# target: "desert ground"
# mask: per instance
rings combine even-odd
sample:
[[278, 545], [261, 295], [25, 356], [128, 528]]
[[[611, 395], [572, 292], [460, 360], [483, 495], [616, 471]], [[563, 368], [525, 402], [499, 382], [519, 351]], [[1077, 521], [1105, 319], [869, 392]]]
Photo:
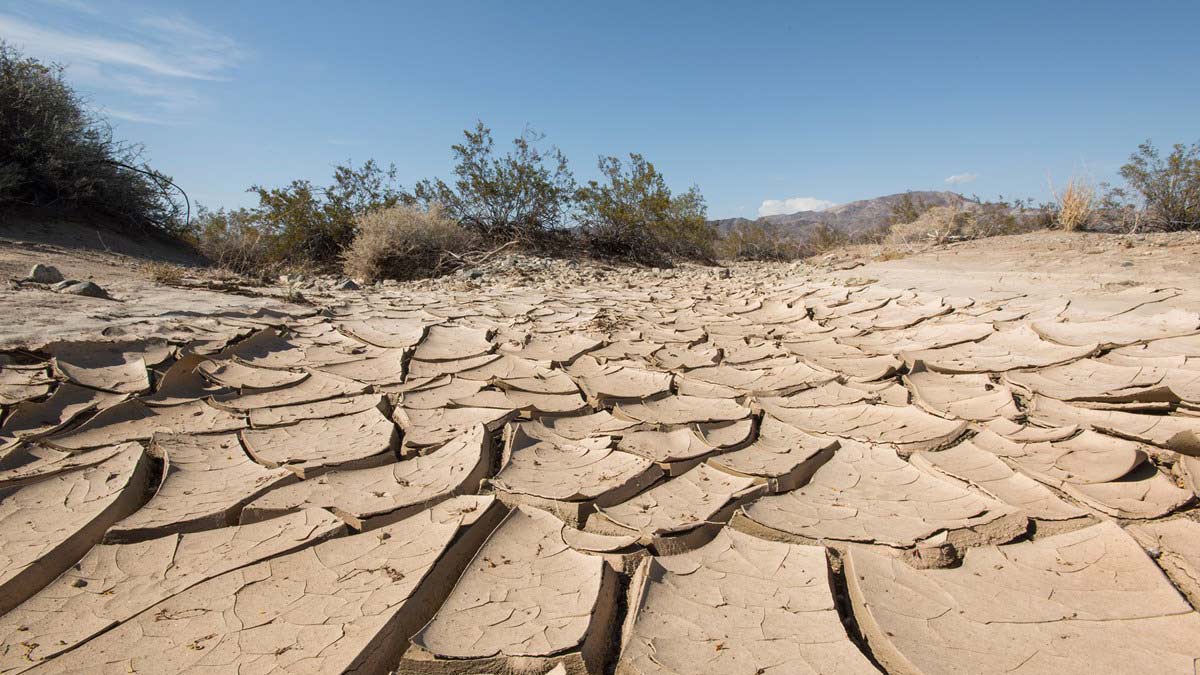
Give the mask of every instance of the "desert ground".
[[[442, 279], [357, 287], [318, 277], [261, 285], [185, 267], [176, 275], [153, 274], [169, 251], [82, 230], [72, 234], [0, 235], [0, 405], [0, 674], [19, 673], [578, 673], [743, 675], [799, 673], [1191, 673], [1200, 659], [1200, 521], [1200, 237], [1193, 234], [1113, 235], [1041, 232], [884, 255], [868, 247], [845, 249], [800, 263], [647, 269], [507, 254]], [[101, 287], [106, 297], [79, 296], [25, 277], [39, 264]]]

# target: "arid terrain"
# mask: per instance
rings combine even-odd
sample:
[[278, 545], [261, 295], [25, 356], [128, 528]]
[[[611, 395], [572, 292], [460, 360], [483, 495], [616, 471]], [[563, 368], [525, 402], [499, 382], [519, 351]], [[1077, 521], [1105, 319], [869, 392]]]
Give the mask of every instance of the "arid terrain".
[[[0, 233], [0, 405], [0, 674], [29, 673], [480, 673], [780, 675], [795, 673], [1189, 673], [1200, 663], [1200, 518], [1200, 237], [1196, 233], [1127, 235], [1039, 232], [902, 252], [853, 247], [802, 262], [644, 268], [503, 254], [438, 280], [358, 286], [333, 278], [293, 278], [266, 286], [160, 261], [193, 262], [166, 249], [84, 231]], [[99, 287], [107, 297], [80, 295], [24, 278], [39, 264]]]

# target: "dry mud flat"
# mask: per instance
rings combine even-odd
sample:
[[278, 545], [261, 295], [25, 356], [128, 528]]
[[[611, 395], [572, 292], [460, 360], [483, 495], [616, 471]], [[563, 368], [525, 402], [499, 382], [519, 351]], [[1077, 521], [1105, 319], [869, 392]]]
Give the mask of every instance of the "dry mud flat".
[[1000, 255], [956, 276], [929, 256], [844, 270], [768, 266], [629, 273], [548, 263], [537, 270], [319, 295], [307, 308], [245, 298], [226, 306], [206, 296], [203, 312], [138, 312], [127, 306], [117, 335], [88, 334], [87, 315], [71, 315], [69, 341], [5, 334], [13, 349], [0, 358], [0, 673], [713, 673], [1191, 673], [1200, 659], [1200, 528], [1193, 505], [1200, 486], [1200, 297], [1195, 280], [1170, 273], [1173, 251], [1165, 249], [1164, 282], [1064, 262], [1052, 283], [1027, 283], [1020, 258]]

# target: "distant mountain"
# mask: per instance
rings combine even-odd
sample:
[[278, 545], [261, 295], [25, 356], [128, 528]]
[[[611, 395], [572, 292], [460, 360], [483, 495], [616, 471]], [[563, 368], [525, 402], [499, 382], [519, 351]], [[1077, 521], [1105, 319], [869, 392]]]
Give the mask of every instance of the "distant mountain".
[[[802, 211], [790, 214], [767, 216], [757, 220], [775, 225], [786, 232], [801, 237], [805, 236], [820, 224], [850, 234], [873, 229], [888, 224], [893, 208], [907, 195], [916, 202], [923, 203], [926, 207], [937, 206], [962, 206], [970, 201], [958, 193], [947, 191], [912, 191], [852, 202], [820, 211]], [[754, 222], [744, 217], [711, 221], [723, 232], [727, 232], [740, 222]]]

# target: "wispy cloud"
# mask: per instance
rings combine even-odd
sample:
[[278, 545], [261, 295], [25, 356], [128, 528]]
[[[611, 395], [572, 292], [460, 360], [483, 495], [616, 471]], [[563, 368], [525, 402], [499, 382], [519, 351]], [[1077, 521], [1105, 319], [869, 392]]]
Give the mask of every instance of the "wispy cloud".
[[[173, 124], [183, 121], [189, 112], [205, 107], [208, 100], [201, 91], [208, 83], [228, 81], [235, 66], [245, 58], [245, 53], [234, 40], [209, 29], [181, 15], [139, 17], [117, 16], [112, 11], [99, 15], [85, 0], [42, 0], [42, 4], [69, 11], [64, 21], [41, 21], [0, 13], [0, 36], [33, 57], [65, 64], [68, 78], [88, 90], [119, 92], [123, 96], [102, 98], [115, 106], [105, 111], [114, 118], [141, 123]], [[60, 10], [55, 16], [61, 20], [64, 14]], [[59, 24], [74, 25], [74, 29], [63, 27]]]
[[837, 205], [834, 202], [813, 197], [795, 197], [779, 200], [764, 200], [757, 211], [760, 217], [775, 215], [781, 215], [795, 213], [801, 211], [820, 211]]
[[970, 183], [978, 179], [978, 174], [972, 173], [963, 173], [949, 176], [945, 179], [945, 183], [955, 185]]

